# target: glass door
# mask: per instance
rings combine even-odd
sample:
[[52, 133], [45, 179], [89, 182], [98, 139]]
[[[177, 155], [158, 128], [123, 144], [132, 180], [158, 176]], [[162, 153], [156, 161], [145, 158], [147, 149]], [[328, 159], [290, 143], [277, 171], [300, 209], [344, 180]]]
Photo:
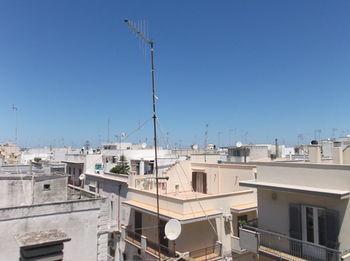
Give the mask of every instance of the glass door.
[[[326, 245], [326, 214], [325, 209], [311, 206], [302, 206], [302, 240], [311, 243], [318, 245]], [[320, 247], [310, 244], [303, 244], [303, 252], [304, 256], [318, 260], [325, 260], [326, 255], [326, 251]]]

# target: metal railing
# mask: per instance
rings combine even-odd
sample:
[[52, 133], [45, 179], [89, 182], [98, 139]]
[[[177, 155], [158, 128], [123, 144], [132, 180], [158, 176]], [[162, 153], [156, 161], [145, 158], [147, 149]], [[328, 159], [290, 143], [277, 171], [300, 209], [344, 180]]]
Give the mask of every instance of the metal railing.
[[141, 234], [137, 233], [136, 232], [129, 229], [125, 229], [125, 233], [126, 239], [130, 241], [135, 244], [138, 244], [139, 245], [141, 241]]
[[[155, 255], [158, 255], [158, 251], [159, 247], [157, 246], [160, 246], [161, 251], [160, 251], [162, 256], [169, 257], [176, 257], [178, 256], [175, 251], [172, 250], [168, 247], [150, 240], [151, 239], [146, 238], [146, 250], [150, 252]], [[125, 231], [126, 239], [134, 244], [141, 246], [141, 234], [135, 232], [129, 229], [125, 229]]]
[[285, 235], [280, 234], [260, 229], [259, 228], [247, 225], [241, 226], [245, 229], [257, 232], [259, 235], [259, 250], [286, 260], [290, 260], [294, 257], [307, 260], [314, 261], [341, 261], [342, 251], [333, 249], [320, 245], [292, 238]]
[[190, 251], [189, 253], [189, 257], [194, 258], [199, 258], [202, 260], [209, 260], [213, 258], [221, 256], [222, 249], [222, 245], [220, 243], [216, 243], [216, 244], [211, 246], [196, 250]]
[[[161, 255], [168, 257], [176, 257], [178, 256], [175, 251], [172, 250], [168, 247], [161, 244], [160, 245], [160, 249]], [[147, 250], [151, 252], [156, 255], [158, 254], [158, 248], [159, 244], [150, 240], [147, 237], [146, 240]]]

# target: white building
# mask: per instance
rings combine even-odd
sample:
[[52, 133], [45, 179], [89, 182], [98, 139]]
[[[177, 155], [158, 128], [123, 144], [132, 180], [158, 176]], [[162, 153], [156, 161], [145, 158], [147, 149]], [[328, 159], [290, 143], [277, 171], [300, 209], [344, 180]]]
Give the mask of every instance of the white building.
[[61, 174], [50, 174], [39, 172], [27, 166], [21, 166], [18, 172], [18, 166], [2, 168], [0, 175], [0, 227], [0, 260], [63, 260], [71, 261], [82, 260], [86, 261], [107, 260], [107, 248], [108, 228], [104, 217], [109, 213], [105, 210], [104, 199], [96, 194], [71, 186], [67, 186], [67, 177]]

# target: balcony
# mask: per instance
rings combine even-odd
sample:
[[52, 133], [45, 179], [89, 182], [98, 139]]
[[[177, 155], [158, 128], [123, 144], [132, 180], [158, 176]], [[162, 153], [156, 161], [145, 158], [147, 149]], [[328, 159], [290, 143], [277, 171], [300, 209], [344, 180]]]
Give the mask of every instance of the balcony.
[[217, 260], [222, 259], [222, 244], [218, 242], [215, 245], [200, 249], [191, 251], [188, 253], [189, 259], [190, 260], [202, 261], [207, 260]]
[[262, 255], [270, 257], [274, 259], [299, 261], [303, 260], [318, 261], [336, 261], [344, 260], [344, 255], [348, 254], [349, 251], [342, 251], [333, 249], [320, 245], [304, 241], [291, 238], [285, 235], [280, 234], [264, 230], [255, 227], [244, 225], [240, 229], [240, 246], [252, 252], [258, 253]]
[[145, 237], [129, 229], [124, 227], [125, 235], [125, 241], [141, 249], [145, 249], [143, 250], [154, 257], [158, 257], [158, 252], [160, 247], [161, 257], [162, 260], [170, 258], [174, 258], [179, 256], [176, 252], [167, 247], [152, 241]]

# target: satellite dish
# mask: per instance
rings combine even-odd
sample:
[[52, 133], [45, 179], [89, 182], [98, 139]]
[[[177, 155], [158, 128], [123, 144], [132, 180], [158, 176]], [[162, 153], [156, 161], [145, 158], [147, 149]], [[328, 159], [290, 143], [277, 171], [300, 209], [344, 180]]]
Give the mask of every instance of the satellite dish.
[[180, 222], [176, 219], [171, 219], [166, 223], [165, 228], [165, 233], [166, 237], [170, 240], [176, 240], [179, 236], [181, 232], [181, 226]]
[[144, 149], [148, 146], [147, 145], [146, 143], [142, 143], [141, 146], [142, 149]]
[[81, 181], [85, 179], [86, 175], [85, 177], [85, 174], [81, 174], [79, 177], [79, 181], [80, 179]]
[[196, 144], [194, 144], [191, 146], [192, 150], [198, 150], [198, 145]]
[[237, 149], [238, 148], [242, 147], [242, 142], [238, 141], [236, 144]]
[[123, 138], [126, 136], [125, 132], [122, 132], [121, 134], [121, 138], [122, 136]]

